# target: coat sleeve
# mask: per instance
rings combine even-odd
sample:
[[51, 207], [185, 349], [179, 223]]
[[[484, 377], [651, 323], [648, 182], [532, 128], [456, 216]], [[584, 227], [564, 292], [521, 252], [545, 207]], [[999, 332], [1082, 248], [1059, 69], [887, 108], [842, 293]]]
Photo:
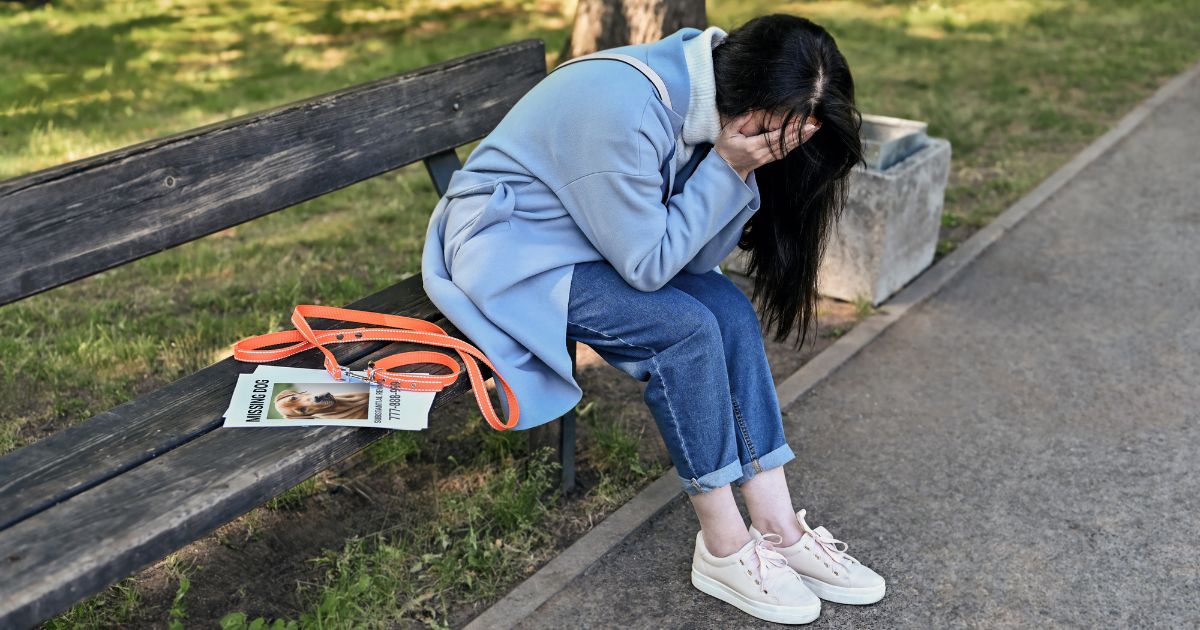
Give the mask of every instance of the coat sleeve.
[[741, 237], [746, 223], [760, 207], [760, 198], [754, 171], [751, 172], [746, 181], [748, 185], [754, 192], [754, 197], [734, 218], [703, 246], [697, 255], [684, 267], [685, 271], [695, 274], [702, 274], [714, 269], [719, 270], [719, 264], [733, 251]]
[[[626, 135], [625, 145], [618, 150], [609, 145], [594, 146], [594, 150], [603, 150], [603, 170], [595, 170], [565, 183], [555, 190], [561, 202], [588, 239], [632, 287], [644, 291], [658, 290], [694, 259], [700, 268], [721, 251], [723, 244], [713, 244], [704, 257], [696, 258], [703, 248], [739, 215], [749, 216], [758, 206], [758, 191], [744, 180], [715, 150], [711, 150], [698, 164], [682, 191], [662, 202], [663, 178], [660, 168], [673, 146], [674, 139], [656, 119], [643, 117], [643, 122], [631, 139]], [[723, 240], [736, 242], [732, 235], [741, 230], [729, 228]], [[607, 136], [621, 135], [609, 128]]]

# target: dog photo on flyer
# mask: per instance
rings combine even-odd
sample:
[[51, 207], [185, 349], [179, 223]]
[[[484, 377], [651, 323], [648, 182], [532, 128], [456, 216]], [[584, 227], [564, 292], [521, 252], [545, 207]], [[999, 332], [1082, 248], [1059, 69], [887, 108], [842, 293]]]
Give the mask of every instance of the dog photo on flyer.
[[406, 391], [358, 381], [337, 381], [324, 370], [260, 366], [252, 373], [240, 375], [229, 407], [224, 416], [224, 427], [347, 426], [376, 427], [405, 430], [419, 430], [427, 428], [429, 411], [435, 392]]

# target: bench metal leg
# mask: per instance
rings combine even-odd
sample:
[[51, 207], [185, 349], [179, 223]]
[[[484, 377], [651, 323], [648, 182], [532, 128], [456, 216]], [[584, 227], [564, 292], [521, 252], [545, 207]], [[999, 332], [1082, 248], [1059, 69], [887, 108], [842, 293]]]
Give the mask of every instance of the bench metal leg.
[[[575, 410], [571, 409], [558, 419], [529, 430], [529, 444], [531, 452], [545, 446], [552, 446], [561, 465], [561, 486], [564, 494], [571, 492], [575, 487], [576, 414]], [[576, 341], [570, 338], [567, 342], [569, 354], [571, 358], [573, 375], [575, 372], [576, 350]]]
[[424, 159], [423, 161], [432, 180], [439, 197], [444, 196], [448, 188], [450, 179], [454, 171], [460, 169], [462, 165], [455, 149], [448, 149]]

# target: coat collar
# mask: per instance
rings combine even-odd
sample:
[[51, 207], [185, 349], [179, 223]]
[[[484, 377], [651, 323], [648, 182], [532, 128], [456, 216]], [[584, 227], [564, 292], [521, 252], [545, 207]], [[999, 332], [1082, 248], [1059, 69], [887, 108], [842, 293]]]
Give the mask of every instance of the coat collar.
[[632, 52], [640, 47], [644, 53], [646, 63], [660, 75], [670, 96], [672, 106], [664, 108], [670, 122], [675, 142], [675, 146], [668, 162], [666, 179], [664, 183], [664, 203], [675, 190], [676, 173], [682, 145], [682, 128], [690, 104], [691, 82], [683, 46], [683, 42], [698, 36], [704, 31], [693, 27], [684, 27], [655, 42], [621, 47], [620, 52]]
[[655, 42], [630, 46], [629, 48], [643, 48], [645, 52], [645, 61], [662, 77], [672, 101], [672, 107], [666, 109], [672, 127], [673, 135], [679, 138], [690, 103], [691, 84], [682, 43], [699, 35], [704, 31], [693, 27], [684, 27]]

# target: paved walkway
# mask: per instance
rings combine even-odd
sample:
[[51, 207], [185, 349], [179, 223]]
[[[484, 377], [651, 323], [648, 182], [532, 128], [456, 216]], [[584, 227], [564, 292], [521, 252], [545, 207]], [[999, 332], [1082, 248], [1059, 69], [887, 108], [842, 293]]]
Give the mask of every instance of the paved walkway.
[[[1130, 627], [1195, 627], [1200, 617], [1200, 232], [1200, 82], [1196, 79], [1160, 107], [1132, 133], [1029, 215], [928, 301], [918, 306], [786, 411], [785, 420], [798, 460], [785, 467], [799, 507], [808, 507], [811, 525], [823, 524], [889, 580], [889, 595], [875, 606], [857, 607], [825, 603], [821, 618], [807, 627]], [[695, 590], [688, 582], [695, 518], [682, 496], [526, 619], [521, 628], [654, 627], [718, 628], [771, 626]]]

